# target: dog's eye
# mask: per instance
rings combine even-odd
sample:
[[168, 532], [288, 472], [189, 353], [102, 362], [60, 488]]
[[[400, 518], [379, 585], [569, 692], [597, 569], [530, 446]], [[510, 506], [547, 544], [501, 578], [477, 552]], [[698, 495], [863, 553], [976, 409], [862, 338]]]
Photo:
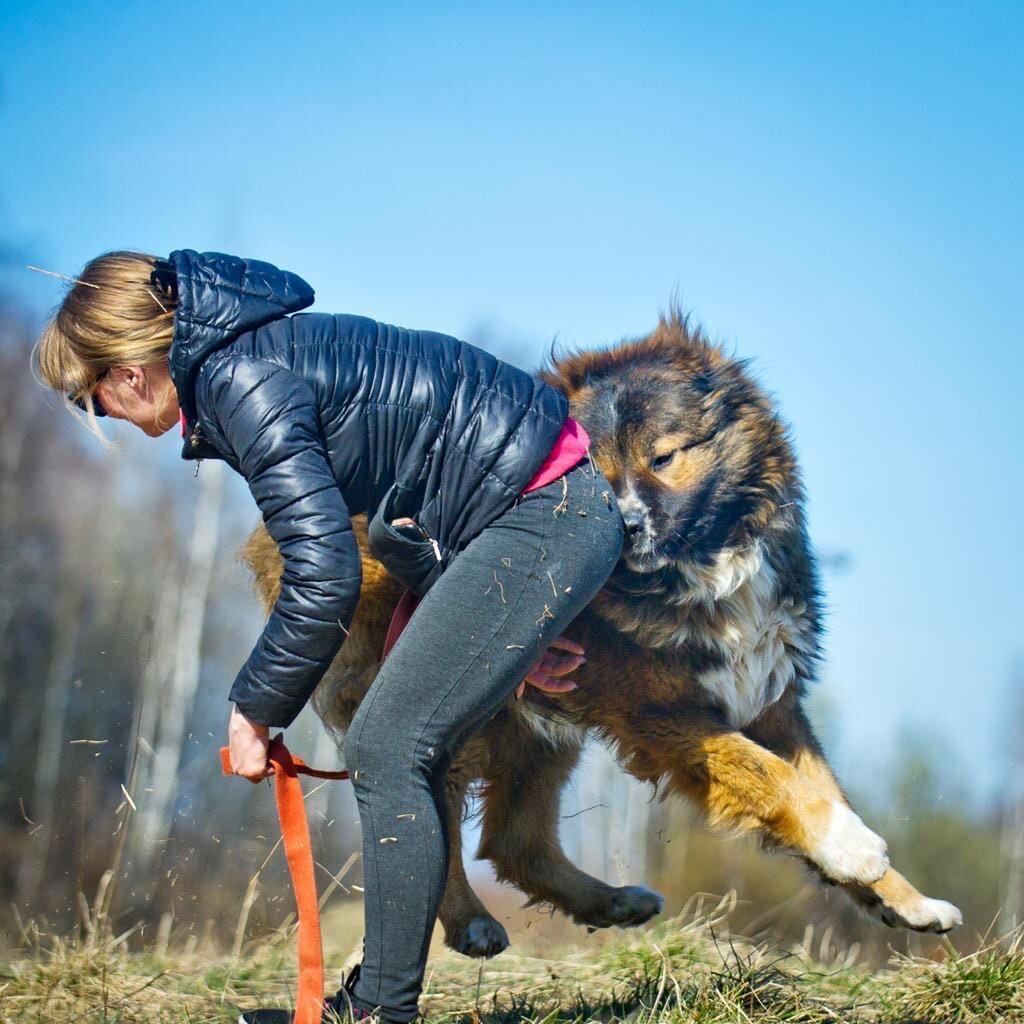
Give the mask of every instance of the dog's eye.
[[697, 447], [707, 442], [708, 438], [697, 438], [668, 452], [656, 457], [651, 460], [650, 464], [651, 470], [658, 471], [665, 468], [679, 452], [685, 452]]

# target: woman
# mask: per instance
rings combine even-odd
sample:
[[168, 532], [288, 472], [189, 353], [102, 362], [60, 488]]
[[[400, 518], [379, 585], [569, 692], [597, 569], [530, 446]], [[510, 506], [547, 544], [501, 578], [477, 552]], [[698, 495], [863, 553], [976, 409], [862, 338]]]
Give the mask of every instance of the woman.
[[[184, 249], [163, 260], [136, 252], [110, 252], [89, 263], [42, 334], [34, 354], [42, 380], [84, 411], [94, 431], [100, 414], [126, 419], [154, 438], [181, 422], [184, 459], [221, 458], [244, 476], [284, 560], [280, 594], [261, 635], [230, 689], [229, 741], [233, 768], [254, 782], [266, 776], [269, 730], [293, 722], [343, 642], [358, 600], [362, 567], [349, 515], [367, 513], [369, 551], [422, 600], [353, 717], [343, 747], [362, 822], [365, 923], [363, 958], [324, 1010], [404, 1023], [416, 1016], [428, 947], [448, 871], [444, 774], [461, 744], [528, 681], [547, 689], [572, 688], [553, 679], [583, 664], [582, 647], [558, 636], [604, 583], [619, 556], [625, 528], [608, 483], [589, 457], [586, 434], [570, 416], [563, 393], [472, 345], [441, 334], [396, 328], [359, 316], [295, 313], [313, 303], [313, 290], [302, 278], [264, 262]], [[244, 1022], [269, 1021], [274, 1010], [243, 1013]], [[545, 653], [550, 644], [576, 654], [567, 660]]]

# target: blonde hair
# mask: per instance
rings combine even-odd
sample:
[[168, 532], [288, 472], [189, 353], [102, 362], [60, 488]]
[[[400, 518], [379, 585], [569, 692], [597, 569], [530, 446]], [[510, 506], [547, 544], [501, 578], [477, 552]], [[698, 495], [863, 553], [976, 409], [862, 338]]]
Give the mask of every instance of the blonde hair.
[[[39, 383], [60, 393], [66, 408], [106, 445], [110, 445], [97, 423], [91, 392], [100, 376], [115, 366], [166, 363], [174, 332], [175, 298], [166, 290], [154, 286], [150, 278], [158, 257], [142, 252], [118, 249], [95, 257], [83, 269], [33, 346], [30, 357], [33, 373]], [[84, 416], [73, 401], [82, 398], [87, 409]]]

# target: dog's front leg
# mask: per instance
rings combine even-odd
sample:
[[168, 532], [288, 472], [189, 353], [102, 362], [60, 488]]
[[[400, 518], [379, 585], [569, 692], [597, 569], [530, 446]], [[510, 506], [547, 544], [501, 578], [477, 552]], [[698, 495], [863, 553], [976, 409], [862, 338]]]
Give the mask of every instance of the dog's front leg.
[[685, 706], [667, 707], [657, 703], [641, 703], [627, 713], [626, 718], [612, 724], [624, 768], [639, 779], [666, 783], [667, 789], [684, 795], [701, 807], [713, 827], [740, 832], [759, 832], [766, 846], [784, 848], [809, 860], [824, 875], [835, 882], [871, 885], [883, 877], [889, 866], [884, 841], [864, 825], [847, 804], [815, 785], [792, 764], [739, 731], [731, 729], [713, 709], [686, 700]]
[[[825, 756], [802, 707], [799, 693], [793, 687], [746, 730], [752, 738], [790, 762], [805, 782], [823, 797], [845, 808], [844, 817], [855, 815]], [[962, 915], [957, 907], [947, 901], [926, 897], [891, 866], [880, 878], [871, 883], [845, 882], [842, 886], [857, 904], [888, 925], [928, 932], [946, 932], [962, 923]], [[822, 870], [825, 881], [834, 881]], [[840, 838], [833, 834], [833, 842]]]

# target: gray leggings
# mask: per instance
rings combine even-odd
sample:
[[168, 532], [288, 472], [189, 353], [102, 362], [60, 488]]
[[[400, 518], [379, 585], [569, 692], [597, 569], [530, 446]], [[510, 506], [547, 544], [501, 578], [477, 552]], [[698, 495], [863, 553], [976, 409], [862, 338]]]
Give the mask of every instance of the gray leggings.
[[462, 743], [499, 711], [540, 655], [590, 601], [608, 577], [620, 554], [625, 530], [611, 485], [587, 457], [557, 480], [522, 496], [457, 554], [420, 603], [359, 706], [344, 740], [343, 757], [352, 779], [361, 819], [365, 926], [362, 964], [351, 995], [353, 1005], [399, 1023], [416, 1017], [428, 948], [448, 873], [448, 825], [444, 781], [447, 769]]

